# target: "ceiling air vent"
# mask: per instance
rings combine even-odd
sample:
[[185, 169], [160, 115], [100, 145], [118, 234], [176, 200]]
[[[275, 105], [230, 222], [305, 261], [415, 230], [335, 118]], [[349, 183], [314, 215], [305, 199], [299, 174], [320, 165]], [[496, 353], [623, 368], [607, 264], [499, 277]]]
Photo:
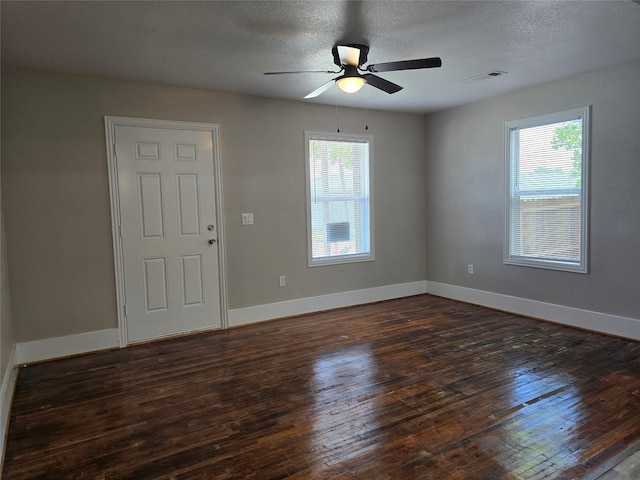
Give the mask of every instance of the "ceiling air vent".
[[494, 70], [489, 72], [478, 75], [466, 79], [461, 83], [473, 83], [486, 80], [497, 77], [507, 74], [508, 73], [504, 71]]

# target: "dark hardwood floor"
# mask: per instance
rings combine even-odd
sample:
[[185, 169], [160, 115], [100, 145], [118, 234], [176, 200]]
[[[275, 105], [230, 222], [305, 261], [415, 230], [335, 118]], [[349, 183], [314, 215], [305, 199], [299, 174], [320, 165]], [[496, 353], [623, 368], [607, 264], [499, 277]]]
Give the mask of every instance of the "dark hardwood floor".
[[594, 478], [640, 445], [640, 343], [567, 328], [423, 294], [414, 297], [308, 315], [32, 365], [20, 370], [10, 421], [3, 478], [7, 480], [38, 479], [354, 479], [569, 479]]

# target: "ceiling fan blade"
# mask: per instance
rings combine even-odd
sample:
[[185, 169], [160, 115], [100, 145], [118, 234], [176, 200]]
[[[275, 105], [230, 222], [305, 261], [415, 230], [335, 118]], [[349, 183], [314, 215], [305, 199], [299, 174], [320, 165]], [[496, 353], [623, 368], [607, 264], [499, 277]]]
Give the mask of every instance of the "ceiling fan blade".
[[310, 70], [307, 70], [303, 71], [288, 71], [270, 72], [266, 72], [262, 74], [265, 75], [270, 75], [289, 74], [310, 73], [317, 73], [334, 74], [341, 73], [338, 71], [314, 70], [312, 71]]
[[438, 57], [431, 57], [433, 58], [418, 59], [383, 63], [370, 65], [365, 69], [370, 72], [380, 72], [404, 70], [434, 68], [441, 67], [442, 63], [441, 59]]
[[304, 97], [306, 99], [310, 98], [314, 98], [318, 96], [333, 86], [334, 81], [335, 83], [335, 78], [331, 80], [330, 80], [322, 85], [318, 88]]
[[403, 89], [403, 87], [394, 83], [372, 74], [365, 74], [361, 76], [364, 77], [367, 83], [372, 86], [391, 94], [395, 93]]

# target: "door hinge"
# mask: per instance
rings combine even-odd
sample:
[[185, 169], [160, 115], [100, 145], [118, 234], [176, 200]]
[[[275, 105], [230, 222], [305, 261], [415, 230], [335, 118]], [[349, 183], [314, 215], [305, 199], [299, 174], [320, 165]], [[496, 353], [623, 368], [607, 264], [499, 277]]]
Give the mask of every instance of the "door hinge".
[[127, 306], [125, 303], [123, 306], [124, 316], [127, 317], [128, 317], [128, 311]]
[[122, 228], [121, 225], [118, 225], [119, 235], [120, 238], [123, 238], [122, 232]]

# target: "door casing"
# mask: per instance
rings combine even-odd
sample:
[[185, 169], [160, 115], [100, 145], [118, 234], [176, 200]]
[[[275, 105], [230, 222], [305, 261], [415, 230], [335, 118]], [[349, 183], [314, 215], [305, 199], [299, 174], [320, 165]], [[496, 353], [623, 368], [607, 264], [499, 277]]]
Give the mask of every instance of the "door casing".
[[223, 329], [228, 328], [228, 312], [227, 301], [224, 229], [222, 183], [220, 157], [219, 132], [219, 125], [215, 124], [110, 116], [105, 116], [106, 146], [108, 167], [114, 260], [118, 325], [120, 341], [120, 347], [126, 347], [129, 343], [127, 331], [127, 323], [124, 301], [124, 272], [122, 239], [120, 233], [120, 206], [117, 165], [115, 150], [115, 126], [127, 126], [147, 128], [157, 128], [171, 130], [190, 130], [211, 132], [212, 145], [215, 191], [217, 209], [215, 213], [217, 225], [219, 281], [220, 289], [220, 310], [221, 325]]

